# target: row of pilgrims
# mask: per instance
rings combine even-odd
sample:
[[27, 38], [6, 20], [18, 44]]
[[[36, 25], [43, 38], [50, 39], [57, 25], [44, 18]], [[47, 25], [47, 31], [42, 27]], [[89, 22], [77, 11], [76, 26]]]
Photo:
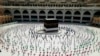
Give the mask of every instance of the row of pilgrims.
[[[8, 42], [12, 40], [10, 39], [12, 37], [9, 37], [10, 35], [9, 36], [10, 32], [7, 37], [6, 35], [6, 37], [7, 39], [5, 43], [9, 43], [6, 45], [6, 44], [2, 46], [2, 49], [4, 49], [8, 52], [11, 52], [12, 56], [86, 56], [92, 53], [97, 51], [100, 52], [100, 42], [99, 42], [95, 45], [89, 45], [86, 47], [83, 46], [85, 45], [79, 46], [82, 47], [74, 50], [68, 50], [64, 53], [59, 51], [60, 52], [55, 51], [49, 52], [51, 51], [44, 51], [46, 50], [42, 51], [37, 51], [38, 47], [39, 46], [35, 47], [35, 49], [30, 47], [35, 46], [31, 44], [30, 45], [26, 44], [27, 45], [25, 50], [24, 47], [24, 46], [22, 42], [23, 41], [22, 38], [19, 38], [19, 43], [20, 41], [19, 46], [20, 47], [14, 46], [18, 44], [15, 43], [15, 41], [12, 41], [12, 45]], [[36, 34], [36, 32], [34, 32], [35, 30], [34, 31], [32, 30], [36, 27], [32, 27], [34, 28], [29, 30], [32, 35]], [[62, 29], [65, 29], [67, 27], [62, 27]], [[74, 31], [72, 30], [66, 30], [69, 31]], [[26, 29], [21, 29], [24, 30]], [[21, 36], [16, 36], [19, 37]], [[22, 25], [21, 27], [23, 27]], [[15, 32], [14, 30], [13, 32]], [[37, 34], [36, 36], [38, 36]], [[17, 27], [17, 29], [18, 29], [18, 28]], [[16, 34], [17, 34], [17, 33], [16, 32]], [[25, 35], [25, 34], [24, 33], [24, 35]], [[14, 39], [14, 38], [13, 37], [13, 39]], [[13, 44], [14, 43], [16, 44]], [[45, 48], [44, 47], [44, 49], [45, 49]], [[20, 50], [19, 51], [19, 49], [20, 49]]]

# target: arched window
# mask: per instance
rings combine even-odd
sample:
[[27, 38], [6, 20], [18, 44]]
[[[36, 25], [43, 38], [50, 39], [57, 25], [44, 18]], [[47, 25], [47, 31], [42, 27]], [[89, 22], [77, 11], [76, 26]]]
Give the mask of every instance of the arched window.
[[48, 18], [54, 18], [54, 13], [51, 9], [48, 13]]
[[90, 23], [91, 17], [90, 15], [92, 14], [88, 11], [87, 11], [83, 13], [82, 23]]
[[88, 11], [84, 12], [84, 15], [90, 15], [90, 13], [91, 12]]
[[[28, 12], [29, 11], [25, 10], [23, 12], [23, 20], [24, 22], [28, 22], [30, 20], [29, 17]], [[28, 15], [25, 15], [26, 14]]]
[[46, 17], [45, 13], [46, 12], [42, 10], [38, 13], [40, 14], [39, 17], [39, 21], [42, 22], [43, 22]]
[[20, 16], [20, 11], [19, 10], [15, 10], [14, 13], [14, 21], [18, 21], [18, 22], [22, 21], [21, 14]]
[[98, 11], [94, 13], [94, 16], [99, 16], [100, 18], [100, 11]]
[[40, 11], [40, 14], [45, 14], [45, 11]]
[[49, 11], [48, 14], [54, 14], [54, 12], [53, 11]]
[[63, 14], [62, 11], [57, 11], [57, 14]]
[[35, 14], [38, 13], [34, 10], [32, 10], [31, 14]]
[[8, 10], [5, 10], [4, 13], [6, 15], [10, 15], [12, 13]]
[[37, 17], [38, 19], [37, 14], [38, 13], [34, 10], [32, 10], [31, 13], [31, 21], [33, 22], [37, 22], [38, 21]]
[[29, 11], [25, 10], [24, 9], [23, 14], [28, 14], [28, 12]]
[[64, 21], [67, 22], [71, 22], [72, 15], [70, 14], [72, 14], [71, 11], [67, 11], [66, 10], [65, 15], [64, 19], [65, 17]]
[[74, 14], [73, 19], [73, 23], [80, 23], [81, 18], [80, 20], [81, 17], [80, 14], [82, 14], [78, 11], [77, 10]]
[[77, 11], [73, 14], [78, 15], [80, 15], [80, 13], [81, 12]]
[[72, 12], [68, 11], [64, 14], [72, 14], [70, 13]]
[[14, 13], [15, 14], [20, 14], [20, 11], [19, 10], [15, 10]]
[[57, 11], [56, 17], [61, 23], [63, 20], [63, 12], [61, 11]]

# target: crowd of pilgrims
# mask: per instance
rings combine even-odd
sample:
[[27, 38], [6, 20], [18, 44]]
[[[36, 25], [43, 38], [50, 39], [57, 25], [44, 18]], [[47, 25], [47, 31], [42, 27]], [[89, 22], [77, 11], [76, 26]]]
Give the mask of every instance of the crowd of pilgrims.
[[[43, 25], [41, 24], [23, 24], [21, 25], [17, 25], [19, 26], [9, 28], [4, 34], [3, 36], [2, 34], [2, 39], [4, 42], [3, 46], [2, 44], [2, 49], [4, 49], [8, 52], [11, 52], [12, 56], [86, 56], [96, 51], [100, 52], [100, 43], [98, 39], [98, 37], [100, 32], [96, 31], [97, 30], [93, 31], [91, 30], [93, 29], [85, 28], [83, 27], [85, 26], [81, 26], [75, 25], [77, 26], [71, 25], [63, 25], [65, 24], [59, 25], [59, 29], [58, 32], [56, 32], [52, 34], [50, 32], [50, 34], [46, 32], [45, 34], [45, 32], [41, 33], [37, 33], [42, 30], [43, 30]], [[96, 35], [97, 33], [98, 35]]]

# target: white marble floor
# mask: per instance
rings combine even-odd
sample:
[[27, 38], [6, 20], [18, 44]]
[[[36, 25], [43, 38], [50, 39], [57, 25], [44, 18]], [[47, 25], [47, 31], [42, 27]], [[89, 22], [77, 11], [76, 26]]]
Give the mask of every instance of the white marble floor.
[[38, 33], [43, 30], [43, 24], [39, 23], [35, 23], [31, 24], [21, 23], [19, 24], [15, 23], [17, 24], [13, 24], [6, 26], [0, 27], [1, 31], [0, 29], [0, 34], [1, 34], [0, 38], [3, 42], [5, 44], [0, 45], [0, 48], [2, 52], [0, 52], [0, 55], [3, 56], [91, 56], [96, 55], [96, 56], [100, 55], [100, 28], [98, 28], [87, 26], [80, 25], [66, 24], [59, 24], [59, 30], [58, 32], [50, 33], [44, 33], [46, 32]]

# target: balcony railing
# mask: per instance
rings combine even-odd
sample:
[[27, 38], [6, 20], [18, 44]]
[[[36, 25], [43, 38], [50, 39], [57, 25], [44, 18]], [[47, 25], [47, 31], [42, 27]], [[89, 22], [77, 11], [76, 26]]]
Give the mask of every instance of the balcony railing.
[[65, 4], [67, 3], [63, 4], [65, 3], [61, 4], [57, 4], [53, 3], [49, 4], [45, 3], [15, 3], [11, 2], [13, 3], [6, 3], [2, 5], [7, 6], [35, 6], [48, 7], [46, 6], [53, 7], [100, 7], [100, 4], [86, 4], [88, 5], [84, 4]]
[[[7, 0], [9, 1], [4, 1], [3, 4], [5, 6], [48, 6], [53, 7], [51, 6], [56, 7], [64, 7], [62, 6], [67, 7], [89, 7], [100, 6], [100, 3], [91, 3], [87, 4], [89, 3], [80, 2], [74, 3], [65, 1], [67, 2], [63, 3], [62, 2], [60, 3], [54, 2], [56, 3], [51, 3], [50, 1], [48, 2], [43, 0], [45, 2], [41, 2], [43, 3], [36, 1], [38, 0], [26, 0], [28, 1], [24, 0], [16, 1], [10, 0], [12, 1]], [[41, 1], [43, 1], [41, 0], [39, 0]], [[32, 3], [32, 1], [33, 1], [33, 2]]]

